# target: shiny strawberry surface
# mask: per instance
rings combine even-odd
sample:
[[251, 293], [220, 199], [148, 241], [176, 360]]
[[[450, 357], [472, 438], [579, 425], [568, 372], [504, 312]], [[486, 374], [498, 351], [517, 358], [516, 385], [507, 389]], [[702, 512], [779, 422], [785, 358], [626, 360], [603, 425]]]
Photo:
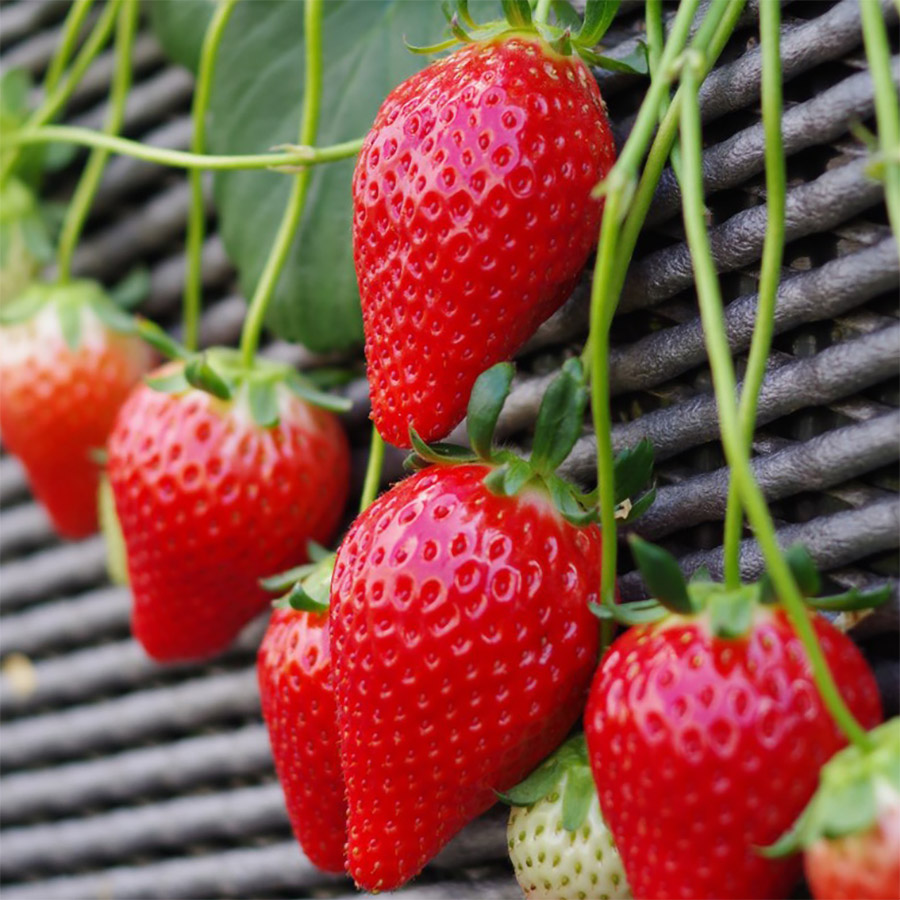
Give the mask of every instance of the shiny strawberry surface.
[[[820, 768], [846, 741], [825, 709], [813, 681], [805, 654], [782, 609], [760, 609], [751, 632], [736, 640], [712, 637], [707, 619], [670, 617], [661, 624], [632, 628], [615, 641], [594, 678], [584, 721], [588, 750], [602, 808], [623, 859], [634, 896], [644, 898], [775, 898], [788, 896], [800, 872], [800, 857], [770, 861], [754, 849], [774, 843], [793, 823], [816, 789]], [[865, 728], [881, 722], [880, 700], [873, 675], [853, 642], [818, 615], [812, 619], [824, 652], [846, 702]]]
[[348, 799], [348, 869], [361, 888], [390, 891], [415, 875], [463, 825], [495, 802], [495, 792], [514, 785], [560, 743], [580, 713], [596, 659], [599, 628], [587, 605], [597, 597], [600, 561], [599, 531], [593, 526], [578, 529], [561, 518], [546, 496], [529, 490], [515, 497], [495, 497], [481, 482], [489, 469], [481, 464], [430, 468], [396, 485], [359, 517], [339, 548], [332, 586], [331, 617], [341, 734], [341, 752]]
[[221, 651], [270, 600], [257, 580], [305, 561], [308, 540], [326, 543], [333, 535], [343, 511], [349, 484], [349, 449], [338, 419], [284, 391], [281, 396], [281, 423], [266, 429], [255, 425], [242, 395], [228, 403], [196, 389], [167, 395], [142, 384], [121, 410], [109, 442], [109, 476], [125, 541], [134, 602], [132, 626], [135, 636], [150, 656], [160, 660], [202, 659]]
[[614, 163], [615, 149], [605, 109], [593, 76], [577, 56], [561, 57], [535, 36], [519, 35], [468, 45], [403, 82], [385, 99], [359, 157], [354, 177], [354, 255], [362, 302], [373, 418], [383, 438], [396, 445], [409, 447], [408, 428], [411, 423], [426, 441], [443, 437], [462, 419], [474, 380], [488, 367], [511, 356], [570, 293], [597, 236], [601, 205], [590, 193]]
[[277, 774], [283, 790], [291, 826], [305, 854], [316, 866], [327, 871], [340, 872], [344, 871], [344, 848], [346, 836], [346, 807], [338, 746], [337, 715], [329, 640], [328, 615], [277, 608], [273, 613], [258, 653], [257, 667], [263, 716], [266, 723]]

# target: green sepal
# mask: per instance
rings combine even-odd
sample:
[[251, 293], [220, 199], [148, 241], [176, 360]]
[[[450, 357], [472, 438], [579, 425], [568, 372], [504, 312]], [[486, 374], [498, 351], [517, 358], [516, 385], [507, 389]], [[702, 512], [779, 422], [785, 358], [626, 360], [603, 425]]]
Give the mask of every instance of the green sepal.
[[48, 286], [41, 284], [36, 284], [27, 288], [12, 301], [0, 308], [0, 324], [5, 326], [17, 324], [31, 319], [49, 300]]
[[588, 604], [590, 612], [601, 620], [612, 620], [625, 627], [647, 624], [659, 621], [668, 615], [667, 609], [654, 600], [647, 600], [621, 604], [607, 605], [592, 602]]
[[589, 766], [573, 766], [568, 769], [565, 787], [563, 792], [562, 815], [562, 825], [568, 831], [572, 832], [577, 830], [584, 821], [589, 809], [591, 801], [596, 790]]
[[309, 576], [315, 567], [315, 563], [311, 562], [290, 569], [274, 575], [259, 579], [259, 584], [264, 590], [274, 593], [281, 593], [288, 590], [297, 582]]
[[290, 591], [272, 603], [274, 607], [283, 609], [288, 608], [292, 610], [322, 614], [329, 609], [329, 603], [318, 600], [308, 593], [299, 581], [293, 585]]
[[56, 311], [64, 341], [71, 352], [76, 352], [81, 342], [82, 326], [82, 310], [80, 304], [69, 302], [65, 298], [56, 304]]
[[715, 591], [708, 594], [708, 606], [713, 634], [720, 638], [733, 639], [743, 636], [748, 632], [752, 624], [756, 602], [757, 588], [742, 587], [732, 591]]
[[551, 48], [557, 53], [564, 56], [570, 56], [572, 52], [572, 43], [570, 30], [567, 28], [559, 36], [554, 38], [548, 42]]
[[[793, 544], [784, 553], [784, 558], [801, 593], [805, 598], [814, 597], [821, 591], [821, 579], [814, 563], [807, 549], [801, 544]], [[768, 572], [765, 572], [759, 581], [761, 602], [766, 603], [774, 602], [777, 598], [775, 590]]]
[[456, 12], [459, 19], [467, 26], [471, 28], [476, 28], [477, 26], [470, 13], [468, 6], [468, 0], [455, 0]]
[[806, 604], [816, 610], [837, 612], [856, 611], [875, 608], [883, 604], [893, 595], [894, 585], [888, 584], [879, 588], [868, 591], [861, 591], [855, 587], [841, 594], [822, 597], [812, 597], [806, 598]]
[[582, 25], [573, 40], [578, 46], [589, 48], [594, 46], [599, 42], [610, 26], [619, 8], [620, 0], [587, 0]]
[[112, 300], [121, 310], [132, 310], [145, 300], [149, 293], [151, 284], [150, 276], [148, 270], [142, 266], [134, 269], [114, 287], [110, 290], [109, 295]]
[[189, 360], [192, 354], [170, 336], [167, 332], [154, 322], [139, 315], [136, 319], [137, 333], [151, 346], [168, 359]]
[[581, 527], [597, 520], [597, 510], [593, 508], [589, 509], [584, 509], [576, 496], [576, 492], [572, 485], [555, 475], [543, 477], [552, 502], [561, 515], [572, 524]]
[[137, 330], [137, 324], [135, 319], [121, 308], [109, 297], [103, 294], [99, 294], [89, 300], [90, 307], [97, 316], [110, 330], [124, 334], [134, 334]]
[[54, 252], [54, 246], [51, 240], [48, 229], [40, 210], [36, 209], [34, 214], [22, 218], [20, 222], [21, 232], [26, 248], [39, 262], [46, 263], [52, 259]]
[[254, 421], [259, 427], [266, 428], [277, 425], [280, 418], [279, 402], [276, 384], [270, 379], [250, 378], [247, 386], [249, 407]]
[[499, 496], [514, 496], [536, 475], [529, 464], [522, 459], [510, 455], [501, 465], [495, 467], [484, 477], [483, 482], [490, 491]]
[[561, 27], [571, 29], [573, 33], [577, 33], [582, 27], [582, 19], [578, 12], [569, 0], [552, 0], [551, 7], [555, 14], [557, 21]]
[[628, 54], [620, 59], [617, 59], [597, 53], [582, 45], [578, 45], [577, 49], [580, 56], [590, 65], [607, 70], [627, 74], [643, 76], [649, 75], [649, 63], [646, 45], [639, 41], [635, 48]]
[[654, 450], [652, 442], [647, 439], [643, 439], [633, 447], [625, 449], [616, 455], [614, 462], [615, 503], [619, 504], [626, 499], [635, 496], [650, 480], [652, 475], [654, 462]]
[[445, 464], [452, 463], [473, 462], [477, 460], [476, 455], [466, 448], [454, 444], [444, 443], [427, 444], [419, 435], [411, 425], [409, 431], [410, 440], [414, 453], [424, 461], [431, 464]]
[[535, 428], [535, 435], [530, 460], [533, 467], [541, 473], [553, 473], [566, 458], [583, 430], [585, 412], [588, 396], [583, 367], [579, 358], [572, 358], [565, 362], [560, 372], [551, 382], [542, 399]]
[[[332, 388], [344, 386], [350, 383], [357, 377], [358, 373], [349, 368], [337, 366], [327, 366], [304, 372], [301, 377], [320, 390], [327, 391]], [[347, 400], [348, 405], [352, 406], [351, 402]]]
[[460, 42], [460, 38], [454, 30], [454, 37], [431, 45], [414, 45], [410, 44], [404, 40], [404, 45], [409, 52], [419, 55], [429, 55], [441, 52], [455, 46]]
[[352, 401], [348, 398], [339, 396], [320, 390], [309, 380], [294, 370], [289, 370], [284, 378], [285, 384], [295, 395], [318, 407], [332, 412], [341, 413], [349, 411], [352, 407]]
[[232, 396], [232, 387], [210, 363], [205, 352], [191, 358], [186, 364], [184, 370], [185, 377], [190, 385], [223, 400], [229, 400]]
[[554, 756], [546, 760], [522, 782], [506, 792], [497, 792], [498, 798], [507, 805], [516, 806], [529, 806], [547, 796], [557, 784], [559, 779], [559, 762]]
[[655, 501], [657, 493], [655, 484], [651, 489], [642, 495], [632, 503], [631, 507], [624, 519], [620, 520], [622, 524], [630, 524], [644, 514]]
[[635, 535], [630, 535], [629, 542], [636, 564], [650, 593], [671, 611], [687, 615], [694, 613], [696, 610], [688, 592], [686, 582], [675, 558], [662, 548], [643, 540]]
[[522, 27], [529, 28], [532, 24], [532, 14], [531, 7], [527, 0], [501, 0], [503, 13], [509, 23], [515, 27]]
[[[336, 555], [328, 551], [323, 557], [309, 566], [300, 567], [293, 571], [302, 572], [300, 579], [295, 582], [288, 593], [274, 602], [276, 607], [316, 613], [326, 612], [329, 606], [330, 586]], [[273, 585], [276, 579], [284, 578], [291, 573], [284, 573], [266, 580]]]
[[183, 367], [179, 367], [177, 370], [163, 375], [153, 376], [149, 376], [144, 379], [145, 384], [152, 389], [162, 393], [173, 394], [178, 393], [182, 393], [190, 389], [191, 386], [187, 380]]
[[334, 555], [334, 551], [330, 550], [326, 547], [313, 540], [307, 540], [307, 554], [313, 564], [320, 563]]
[[702, 565], [697, 569], [696, 569], [690, 577], [689, 582], [690, 585], [712, 583], [712, 577], [709, 569], [706, 565]]
[[495, 365], [483, 372], [475, 382], [471, 392], [467, 412], [467, 428], [470, 444], [476, 455], [483, 460], [490, 460], [492, 456], [492, 444], [498, 418], [509, 393], [516, 368], [511, 363], [505, 362]]

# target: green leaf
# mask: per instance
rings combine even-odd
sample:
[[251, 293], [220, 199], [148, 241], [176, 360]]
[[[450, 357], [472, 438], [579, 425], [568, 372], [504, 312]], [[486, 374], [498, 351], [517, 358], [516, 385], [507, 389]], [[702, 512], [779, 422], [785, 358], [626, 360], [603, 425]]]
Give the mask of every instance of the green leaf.
[[498, 793], [498, 797], [505, 803], [516, 806], [530, 806], [547, 796], [558, 783], [560, 772], [559, 762], [555, 757], [551, 757], [537, 768], [522, 782], [504, 793]]
[[[238, 4], [223, 38], [212, 91], [208, 141], [210, 154], [257, 153], [263, 148], [297, 141], [304, 80], [303, 4], [294, 0], [256, 0]], [[345, 160], [313, 169], [303, 219], [268, 313], [267, 324], [279, 337], [322, 351], [358, 346], [362, 340], [362, 322], [352, 252], [351, 181], [355, 160]], [[317, 143], [325, 146], [365, 134], [389, 90], [423, 66], [427, 60], [407, 53], [402, 36], [422, 45], [445, 33], [440, 4], [430, 0], [332, 0], [324, 5], [323, 29], [324, 55], [322, 114]], [[286, 204], [289, 183], [282, 172], [220, 172], [215, 177], [215, 197], [225, 249], [238, 270], [244, 296], [251, 296], [271, 247]]]
[[64, 340], [69, 349], [74, 352], [78, 349], [81, 340], [82, 326], [82, 310], [80, 304], [61, 301], [56, 304], [56, 310]]
[[114, 302], [102, 293], [88, 300], [91, 308], [100, 320], [109, 328], [114, 331], [125, 334], [131, 334], [136, 332], [137, 328], [136, 320], [132, 316], [125, 312]]
[[215, 0], [153, 0], [142, 5], [148, 15], [152, 29], [167, 55], [176, 62], [196, 73], [199, 63], [204, 36], [215, 9], [216, 4]]
[[596, 520], [597, 514], [596, 509], [585, 510], [578, 501], [575, 490], [569, 483], [555, 475], [543, 478], [549, 491], [552, 502], [563, 517], [572, 524], [582, 526]]
[[140, 316], [135, 319], [138, 333], [144, 340], [163, 355], [171, 359], [187, 360], [191, 358], [191, 354], [158, 325], [150, 320]]
[[619, 453], [615, 458], [614, 467], [615, 503], [621, 503], [626, 499], [634, 496], [648, 483], [652, 475], [654, 460], [654, 451], [652, 442], [647, 439], [643, 439], [638, 444]]
[[311, 574], [315, 567], [315, 563], [307, 563], [274, 575], [259, 579], [259, 583], [262, 588], [267, 591], [280, 593], [288, 590], [297, 582], [302, 580]]
[[626, 627], [651, 623], [662, 620], [669, 612], [655, 600], [648, 600], [617, 604], [609, 606], [593, 602], [588, 604], [589, 609], [599, 620], [612, 620]]
[[573, 33], [577, 33], [580, 29], [582, 25], [582, 19], [570, 0], [552, 0], [551, 7], [556, 15], [556, 19], [560, 26], [564, 28], [569, 28]]
[[706, 565], [702, 565], [697, 569], [696, 569], [690, 577], [689, 584], [708, 583], [712, 583], [712, 577], [709, 569]]
[[148, 270], [142, 266], [134, 269], [110, 291], [110, 298], [122, 309], [131, 310], [138, 306], [148, 296], [151, 282]]
[[49, 298], [48, 286], [39, 283], [28, 288], [10, 302], [0, 307], [0, 325], [13, 325], [30, 319], [45, 305]]
[[530, 460], [536, 470], [551, 474], [567, 457], [583, 429], [588, 393], [580, 360], [576, 358], [567, 360], [559, 374], [552, 381], [545, 392], [538, 415], [533, 446]]
[[655, 485], [650, 490], [634, 501], [622, 524], [628, 524], [633, 522], [645, 513], [655, 501], [657, 493]]
[[306, 590], [302, 584], [297, 582], [286, 595], [275, 601], [274, 605], [283, 608], [289, 608], [294, 610], [320, 614], [326, 612], [329, 607], [328, 602], [315, 597]]
[[875, 608], [885, 603], [893, 594], [895, 587], [890, 583], [879, 588], [863, 592], [855, 587], [848, 591], [840, 594], [823, 597], [812, 597], [806, 598], [807, 605], [821, 611], [855, 611]]
[[526, 27], [531, 25], [532, 19], [531, 7], [527, 0], [501, 0], [503, 13], [509, 23], [514, 26], [519, 27]]
[[755, 598], [755, 591], [749, 591], [745, 588], [726, 592], [717, 592], [709, 595], [708, 605], [712, 630], [715, 635], [728, 639], [738, 638], [746, 634], [751, 626], [756, 603]]
[[307, 554], [312, 563], [320, 563], [329, 558], [335, 555], [333, 551], [313, 540], [307, 540]]
[[417, 456], [429, 463], [441, 464], [467, 462], [474, 462], [478, 458], [469, 450], [461, 446], [447, 443], [438, 443], [428, 444], [421, 438], [411, 425], [409, 431], [412, 448]]
[[248, 384], [248, 399], [252, 417], [257, 425], [264, 428], [277, 425], [279, 421], [279, 406], [276, 386], [271, 379], [251, 379]]
[[513, 364], [507, 362], [494, 365], [480, 375], [472, 388], [467, 413], [467, 427], [470, 444], [478, 457], [485, 460], [491, 460], [493, 437], [499, 415], [508, 396], [515, 371]]
[[618, 10], [621, 0], [587, 0], [582, 27], [574, 38], [575, 42], [586, 47], [593, 47], [599, 42], [610, 26]]
[[646, 46], [643, 42], [639, 42], [631, 52], [620, 58], [614, 58], [596, 53], [580, 45], [578, 51], [584, 60], [595, 67], [627, 74], [644, 76], [649, 75], [649, 63]]
[[[796, 582], [801, 593], [805, 597], [815, 597], [821, 591], [821, 580], [815, 564], [806, 548], [800, 544], [795, 544], [784, 551], [784, 558]], [[760, 579], [760, 594], [762, 602], [773, 602], [776, 598], [776, 592], [770, 576], [767, 570]]]
[[184, 370], [185, 377], [190, 385], [223, 400], [229, 400], [232, 395], [231, 387], [218, 371], [214, 369], [205, 354], [199, 354], [188, 361]]
[[569, 768], [563, 793], [562, 812], [562, 824], [567, 831], [574, 832], [583, 824], [592, 800], [596, 793], [594, 782], [588, 766], [573, 766]]
[[320, 390], [312, 381], [294, 370], [286, 375], [285, 382], [289, 389], [297, 396], [323, 409], [339, 413], [349, 411], [352, 407], [352, 402], [349, 398], [343, 397]]
[[151, 389], [164, 393], [181, 393], [190, 389], [190, 385], [185, 375], [184, 368], [180, 366], [176, 371], [156, 376], [145, 377], [145, 382]]
[[670, 610], [687, 615], [695, 611], [688, 593], [686, 582], [675, 558], [662, 548], [643, 540], [635, 535], [631, 535], [629, 541], [634, 558], [649, 592]]

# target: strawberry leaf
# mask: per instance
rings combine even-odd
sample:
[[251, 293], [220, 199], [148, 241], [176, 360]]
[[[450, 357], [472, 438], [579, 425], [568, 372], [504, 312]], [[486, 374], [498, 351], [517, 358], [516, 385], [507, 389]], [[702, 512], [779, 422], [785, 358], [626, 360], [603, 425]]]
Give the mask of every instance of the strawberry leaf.
[[516, 806], [529, 806], [546, 797], [558, 782], [560, 773], [559, 761], [556, 757], [552, 757], [537, 768], [522, 782], [504, 793], [497, 793], [498, 798], [506, 804]]
[[315, 613], [326, 613], [329, 607], [328, 602], [317, 599], [305, 590], [302, 584], [297, 582], [287, 594], [275, 601], [274, 605], [279, 608], [289, 608], [294, 610]]
[[150, 276], [148, 270], [142, 266], [134, 269], [109, 292], [110, 297], [120, 309], [129, 310], [136, 308], [149, 295], [150, 285]]
[[323, 409], [338, 413], [348, 412], [352, 407], [352, 402], [349, 398], [338, 396], [318, 389], [313, 382], [292, 369], [285, 377], [285, 384], [295, 395]]
[[580, 56], [588, 63], [596, 67], [627, 74], [645, 76], [649, 74], [649, 64], [646, 45], [642, 42], [638, 42], [637, 46], [628, 54], [620, 58], [615, 58], [599, 54], [579, 44], [578, 51]]
[[584, 372], [580, 359], [574, 358], [566, 361], [560, 372], [549, 385], [542, 400], [535, 428], [535, 436], [530, 460], [532, 465], [537, 471], [548, 474], [554, 472], [570, 453], [584, 426], [584, 415], [588, 398], [588, 392], [584, 380]]
[[250, 379], [248, 385], [248, 400], [253, 420], [259, 427], [266, 428], [278, 425], [280, 415], [277, 391], [275, 383], [269, 379]]
[[573, 33], [577, 33], [582, 26], [582, 21], [581, 17], [570, 0], [552, 0], [551, 7], [555, 13], [556, 19], [561, 27], [571, 29]]
[[98, 295], [89, 300], [91, 308], [100, 320], [111, 330], [124, 334], [133, 334], [137, 329], [136, 321], [132, 316], [125, 312], [105, 295]]
[[590, 48], [596, 45], [607, 31], [617, 12], [620, 4], [620, 0], [587, 0], [585, 7], [584, 19], [581, 27], [574, 39], [577, 44], [584, 47]]
[[737, 638], [746, 634], [752, 623], [753, 615], [756, 603], [756, 591], [741, 588], [733, 591], [713, 593], [709, 595], [708, 607], [710, 614], [711, 627], [714, 634], [722, 638], [731, 639]]
[[30, 319], [45, 305], [49, 298], [48, 289], [46, 285], [33, 285], [0, 309], [0, 325], [13, 325]]
[[514, 366], [509, 362], [497, 364], [488, 369], [479, 376], [472, 389], [467, 412], [467, 427], [470, 444], [479, 459], [488, 460], [492, 459], [492, 444], [497, 421], [504, 404], [509, 394], [515, 371]]
[[654, 463], [654, 451], [652, 443], [647, 439], [643, 439], [638, 444], [619, 453], [615, 458], [614, 467], [615, 503], [621, 503], [626, 499], [634, 496], [648, 483], [651, 477]]
[[474, 462], [477, 458], [471, 451], [466, 448], [457, 445], [446, 443], [427, 444], [411, 426], [409, 430], [410, 440], [414, 453], [427, 463], [440, 464], [467, 462]]
[[627, 515], [623, 520], [623, 524], [628, 524], [636, 520], [646, 512], [656, 499], [657, 491], [655, 485], [652, 488], [632, 503]]
[[314, 563], [307, 563], [274, 575], [259, 579], [259, 583], [262, 588], [269, 592], [276, 592], [280, 593], [288, 590], [297, 582], [310, 575], [315, 567]]
[[575, 832], [583, 823], [596, 790], [590, 770], [587, 765], [578, 765], [569, 767], [567, 774], [567, 778], [563, 793], [562, 806], [562, 825], [568, 832]]
[[150, 320], [143, 317], [137, 317], [136, 322], [137, 332], [146, 342], [163, 355], [171, 359], [187, 360], [191, 358], [191, 354], [158, 325]]
[[805, 599], [808, 606], [821, 611], [855, 611], [875, 608], [885, 603], [894, 592], [895, 586], [891, 584], [887, 584], [879, 588], [864, 592], [855, 587], [844, 593], [823, 597], [809, 597]]
[[655, 600], [647, 600], [628, 603], [622, 603], [609, 606], [592, 602], [588, 604], [590, 610], [598, 619], [614, 621], [626, 627], [650, 623], [658, 621], [667, 615], [667, 610]]
[[176, 371], [162, 375], [152, 376], [145, 378], [145, 384], [154, 390], [164, 393], [181, 393], [188, 390], [190, 386], [185, 376], [184, 369], [180, 367]]
[[205, 354], [199, 354], [188, 361], [184, 369], [185, 377], [190, 385], [223, 400], [229, 400], [232, 395], [232, 388], [220, 373], [216, 371], [210, 363]]
[[516, 27], [527, 27], [531, 25], [532, 21], [532, 16], [531, 7], [527, 0], [501, 0], [502, 7], [504, 16], [510, 24]]
[[552, 502], [563, 517], [572, 524], [578, 526], [584, 526], [596, 520], [597, 514], [595, 509], [584, 509], [578, 501], [574, 487], [557, 476], [544, 476], [544, 481], [549, 491]]
[[[784, 558], [802, 595], [807, 598], [817, 596], [821, 589], [821, 579], [813, 561], [807, 549], [802, 544], [794, 544], [784, 552]], [[777, 597], [769, 572], [765, 572], [759, 581], [761, 602], [774, 602]]]
[[689, 595], [684, 577], [674, 557], [664, 549], [632, 535], [629, 540], [634, 559], [650, 593], [671, 611], [684, 614], [689, 614], [695, 611], [694, 605]]
[[82, 326], [82, 312], [80, 304], [69, 302], [62, 300], [56, 304], [56, 310], [62, 334], [66, 344], [70, 351], [75, 352], [80, 345]]

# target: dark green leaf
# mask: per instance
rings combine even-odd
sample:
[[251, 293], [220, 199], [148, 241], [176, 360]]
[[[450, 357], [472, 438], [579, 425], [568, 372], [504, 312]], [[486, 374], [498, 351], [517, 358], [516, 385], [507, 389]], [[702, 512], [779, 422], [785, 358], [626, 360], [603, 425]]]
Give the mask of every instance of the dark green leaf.
[[179, 367], [176, 371], [169, 372], [165, 374], [145, 378], [145, 383], [153, 389], [163, 393], [180, 393], [189, 390], [190, 386], [185, 375], [183, 367]]
[[64, 340], [71, 351], [76, 351], [80, 345], [82, 330], [82, 310], [80, 304], [62, 301], [56, 304], [56, 310]]
[[[257, 153], [263, 148], [297, 141], [304, 81], [303, 4], [294, 0], [257, 0], [238, 4], [223, 38], [210, 99], [209, 153]], [[320, 351], [348, 348], [362, 343], [362, 323], [352, 252], [351, 181], [355, 160], [349, 159], [313, 169], [303, 218], [268, 313], [267, 324], [278, 336]], [[430, 0], [332, 0], [324, 5], [323, 29], [324, 55], [322, 114], [317, 143], [323, 146], [365, 135], [389, 90], [424, 65], [426, 59], [408, 53], [403, 44], [404, 35], [414, 44], [428, 44], [445, 32], [440, 4]], [[221, 172], [215, 177], [215, 195], [221, 233], [227, 253], [238, 269], [243, 294], [250, 297], [266, 261], [289, 194], [285, 174], [269, 172]]]
[[476, 460], [475, 455], [468, 449], [457, 445], [446, 443], [439, 443], [429, 444], [422, 440], [414, 428], [410, 427], [409, 432], [412, 448], [419, 457], [430, 463], [445, 463], [472, 462]]
[[619, 453], [615, 458], [614, 467], [615, 503], [622, 503], [625, 499], [635, 496], [648, 482], [652, 475], [654, 460], [654, 451], [652, 443], [647, 439], [642, 439], [638, 444]]
[[[801, 593], [805, 597], [814, 597], [821, 591], [821, 580], [814, 563], [807, 549], [802, 544], [794, 544], [784, 552], [784, 558]], [[773, 602], [776, 598], [776, 593], [770, 576], [767, 570], [760, 579], [760, 594], [762, 602]]]
[[290, 390], [297, 396], [323, 409], [339, 413], [349, 411], [352, 407], [352, 401], [348, 398], [326, 392], [320, 390], [307, 378], [292, 370], [286, 377], [285, 382]]
[[558, 782], [560, 773], [558, 759], [552, 757], [537, 768], [522, 782], [504, 793], [498, 793], [498, 797], [505, 803], [516, 806], [529, 806], [544, 798], [551, 792]]
[[514, 26], [530, 26], [532, 21], [531, 7], [527, 0], [501, 0], [504, 15], [509, 23]]
[[205, 354], [200, 354], [187, 361], [184, 371], [185, 376], [189, 384], [218, 398], [224, 400], [230, 399], [232, 395], [232, 388], [223, 377], [210, 363]]
[[280, 413], [276, 385], [269, 379], [250, 379], [247, 386], [248, 390], [248, 399], [252, 417], [257, 425], [264, 428], [278, 425]]
[[576, 36], [576, 42], [589, 48], [595, 46], [607, 31], [617, 12], [621, 0], [586, 0], [583, 24]]
[[578, 51], [584, 60], [593, 66], [611, 71], [621, 72], [627, 74], [645, 76], [649, 74], [649, 66], [646, 45], [639, 42], [635, 49], [625, 56], [619, 58], [615, 58], [599, 54], [579, 45]]
[[196, 73], [200, 58], [205, 33], [215, 9], [215, 0], [153, 0], [143, 6], [149, 17], [152, 29], [167, 55], [176, 62]]
[[625, 524], [631, 523], [644, 514], [655, 501], [657, 492], [655, 485], [650, 490], [634, 501], [624, 521]]
[[150, 276], [148, 270], [142, 266], [134, 269], [110, 291], [110, 296], [117, 306], [123, 309], [130, 310], [138, 306], [149, 295], [150, 285]]
[[595, 509], [585, 510], [578, 501], [575, 490], [572, 486], [557, 476], [544, 477], [545, 483], [549, 491], [552, 502], [563, 517], [572, 524], [582, 526], [596, 520], [597, 514]]
[[587, 766], [573, 766], [568, 770], [565, 786], [563, 791], [562, 814], [562, 824], [566, 830], [572, 832], [577, 830], [583, 823], [593, 798], [596, 794], [596, 790], [590, 770]]
[[694, 613], [694, 607], [688, 593], [685, 580], [676, 560], [669, 552], [632, 534], [629, 541], [634, 558], [649, 592], [669, 609], [675, 612], [686, 614]]
[[560, 372], [549, 385], [544, 395], [538, 415], [530, 463], [539, 471], [551, 474], [566, 458], [583, 430], [588, 394], [580, 361], [576, 358], [567, 361]]
[[854, 611], [875, 608], [885, 603], [892, 595], [895, 589], [894, 585], [888, 584], [879, 588], [864, 592], [854, 588], [844, 593], [823, 597], [812, 597], [806, 598], [806, 604], [820, 611]]
[[471, 391], [467, 414], [467, 426], [469, 439], [472, 447], [478, 457], [485, 460], [491, 459], [493, 435], [499, 415], [508, 396], [516, 368], [509, 362], [497, 364], [481, 374], [476, 381]]

